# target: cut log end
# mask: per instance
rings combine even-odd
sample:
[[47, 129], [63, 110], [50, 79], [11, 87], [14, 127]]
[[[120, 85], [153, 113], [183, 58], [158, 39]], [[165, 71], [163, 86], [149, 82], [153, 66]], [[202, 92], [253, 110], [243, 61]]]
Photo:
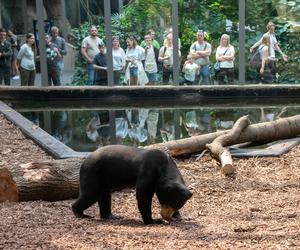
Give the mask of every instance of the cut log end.
[[10, 201], [17, 202], [19, 199], [18, 189], [16, 184], [12, 177], [11, 173], [10, 172], [7, 168], [0, 168], [0, 202]]
[[236, 171], [235, 167], [231, 164], [225, 164], [222, 168], [223, 173], [226, 175], [233, 175], [237, 172]]

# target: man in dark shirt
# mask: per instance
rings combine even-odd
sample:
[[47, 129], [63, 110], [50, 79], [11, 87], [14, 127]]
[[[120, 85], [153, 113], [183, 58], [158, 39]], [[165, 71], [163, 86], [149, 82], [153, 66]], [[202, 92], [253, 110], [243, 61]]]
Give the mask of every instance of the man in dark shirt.
[[60, 79], [60, 70], [58, 64], [58, 63], [61, 59], [62, 55], [60, 54], [59, 50], [55, 44], [50, 41], [50, 38], [48, 34], [46, 34], [45, 37], [46, 48], [46, 52], [48, 71], [48, 82], [49, 86], [51, 86], [53, 81], [53, 85], [58, 86], [62, 85], [61, 84]]
[[13, 53], [12, 51], [10, 42], [6, 40], [7, 34], [5, 29], [1, 29], [0, 27], [0, 84], [2, 84], [2, 79], [4, 79], [5, 86], [6, 85], [10, 85], [10, 77], [11, 61], [11, 57]]
[[100, 51], [95, 57], [93, 61], [93, 66], [95, 70], [94, 84], [97, 85], [107, 86], [107, 60], [105, 50], [105, 45], [101, 43], [100, 45], [99, 43], [99, 51]]

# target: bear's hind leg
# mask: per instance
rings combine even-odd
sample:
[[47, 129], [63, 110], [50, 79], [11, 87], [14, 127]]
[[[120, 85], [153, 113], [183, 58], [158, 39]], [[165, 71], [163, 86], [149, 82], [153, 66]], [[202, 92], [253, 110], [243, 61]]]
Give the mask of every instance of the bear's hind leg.
[[75, 216], [79, 218], [90, 218], [90, 216], [84, 215], [83, 211], [85, 210], [94, 204], [97, 200], [97, 199], [90, 196], [87, 196], [80, 194], [79, 198], [72, 204], [72, 210]]
[[111, 197], [112, 193], [111, 190], [103, 190], [100, 195], [100, 199], [99, 197], [98, 202], [100, 213], [100, 217], [104, 219], [113, 219], [114, 217], [111, 212]]

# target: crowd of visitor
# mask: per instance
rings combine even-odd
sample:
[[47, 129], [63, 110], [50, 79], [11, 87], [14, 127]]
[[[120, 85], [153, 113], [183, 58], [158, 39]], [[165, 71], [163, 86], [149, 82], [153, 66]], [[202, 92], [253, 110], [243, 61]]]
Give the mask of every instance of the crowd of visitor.
[[[173, 33], [171, 29], [166, 32], [161, 46], [155, 38], [155, 31], [151, 28], [140, 43], [132, 35], [126, 38], [126, 48], [121, 48], [119, 37], [112, 37], [113, 84], [134, 86], [155, 85], [160, 81], [164, 84], [170, 84], [173, 80]], [[25, 43], [21, 46], [19, 38], [10, 31], [0, 28], [0, 84], [4, 80], [4, 85], [10, 85], [10, 79], [20, 79], [21, 86], [34, 86], [36, 71], [36, 65], [39, 60], [34, 34], [27, 33]], [[195, 85], [212, 83], [211, 75], [211, 63], [212, 45], [205, 40], [207, 33], [203, 30], [198, 30], [196, 34], [196, 41], [191, 44], [187, 57], [182, 63], [180, 85]], [[87, 65], [87, 85], [108, 85], [107, 72], [107, 59], [105, 42], [98, 35], [97, 26], [90, 26], [89, 35], [82, 40], [80, 52]], [[281, 50], [275, 36], [275, 25], [272, 21], [267, 24], [267, 33], [249, 49], [252, 54], [256, 48], [260, 55], [260, 64], [257, 70], [260, 83], [272, 83], [275, 79], [277, 73], [275, 51], [280, 53], [285, 62], [289, 59]], [[46, 52], [48, 71], [48, 84], [57, 86], [61, 85], [61, 78], [64, 68], [64, 62], [63, 58], [67, 53], [65, 40], [60, 36], [58, 27], [53, 26], [50, 34], [45, 34]], [[219, 45], [216, 49], [214, 61], [214, 79], [219, 84], [234, 84], [234, 73], [235, 49], [230, 43], [230, 35], [222, 34]], [[181, 42], [178, 38], [178, 56], [181, 63]]]
[[[21, 86], [33, 86], [35, 82], [35, 78], [37, 69], [37, 65], [39, 62], [40, 56], [37, 49], [35, 36], [31, 33], [26, 34], [24, 43], [22, 46], [20, 39], [10, 31], [0, 28], [0, 85], [4, 79], [4, 85], [11, 85], [11, 79], [20, 79]], [[61, 86], [61, 80], [60, 80], [64, 67], [63, 56], [67, 54], [65, 39], [60, 36], [58, 27], [54, 26], [51, 29], [51, 34], [45, 34], [44, 38], [46, 47], [46, 54], [48, 73], [48, 85]]]

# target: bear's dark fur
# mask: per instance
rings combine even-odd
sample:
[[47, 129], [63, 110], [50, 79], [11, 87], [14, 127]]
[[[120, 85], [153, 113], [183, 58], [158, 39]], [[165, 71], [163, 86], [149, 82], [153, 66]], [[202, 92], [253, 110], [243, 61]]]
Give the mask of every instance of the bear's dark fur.
[[90, 154], [83, 163], [80, 170], [80, 193], [78, 199], [72, 204], [72, 210], [77, 217], [87, 217], [82, 212], [97, 202], [100, 207], [100, 218], [112, 218], [111, 207], [111, 195], [112, 191], [128, 187], [136, 187], [136, 196], [139, 210], [146, 225], [160, 221], [153, 220], [151, 211], [152, 199], [155, 192], [162, 207], [162, 209], [166, 207], [172, 210], [171, 214], [165, 216], [162, 210], [162, 215], [166, 220], [170, 220], [173, 214], [180, 215], [178, 211], [193, 194], [188, 190], [180, 173], [173, 159], [161, 150], [151, 149], [141, 149], [133, 147], [120, 145], [109, 145], [101, 148]]

